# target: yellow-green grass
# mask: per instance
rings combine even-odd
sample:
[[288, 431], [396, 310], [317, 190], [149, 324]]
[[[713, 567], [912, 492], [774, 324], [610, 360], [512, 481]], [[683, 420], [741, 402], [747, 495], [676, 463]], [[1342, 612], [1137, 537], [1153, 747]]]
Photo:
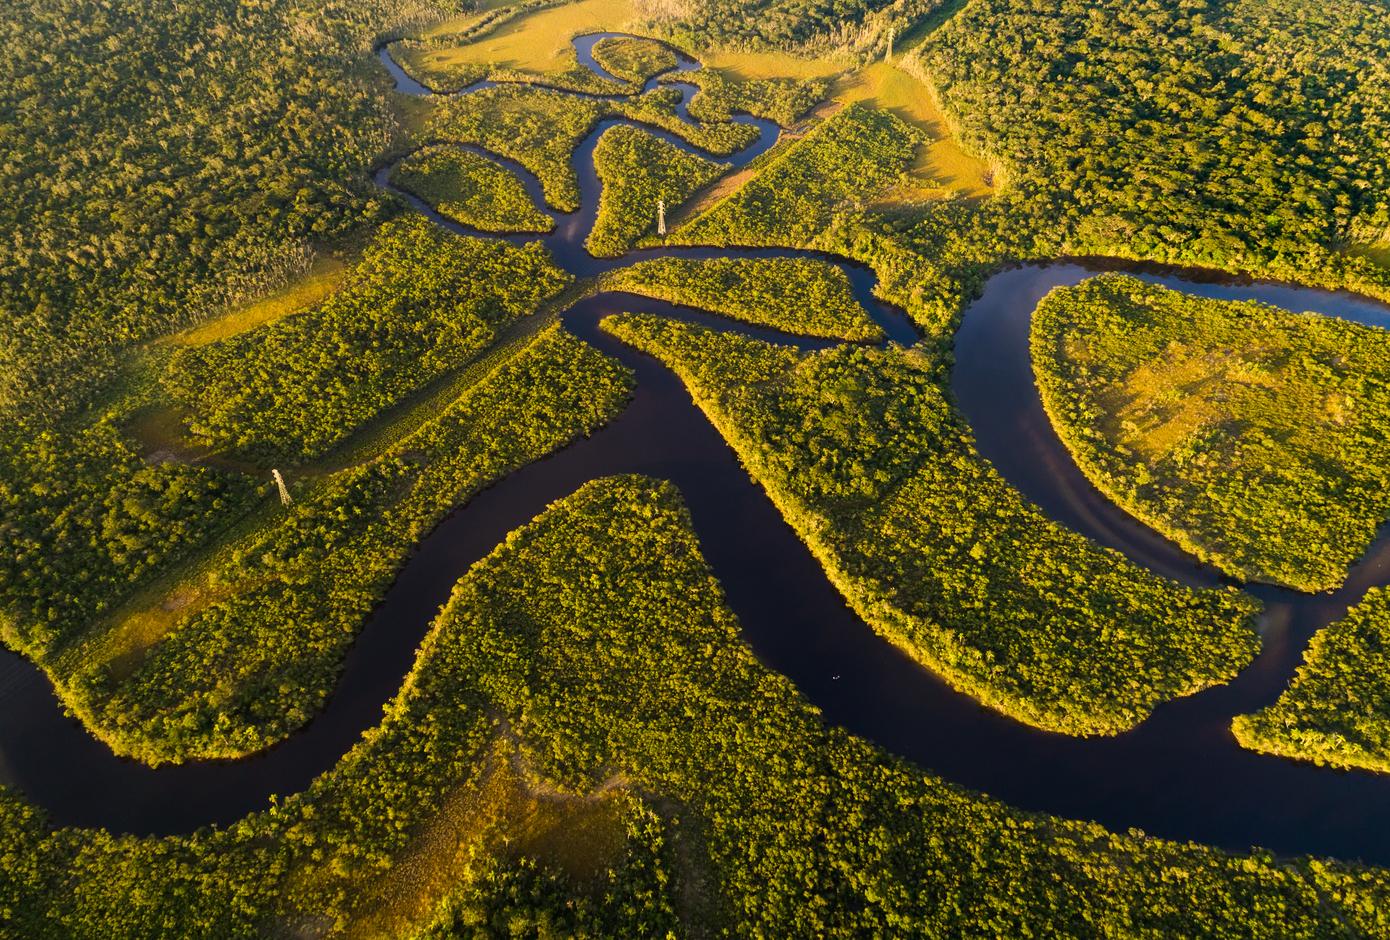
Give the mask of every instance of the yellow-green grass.
[[1390, 269], [1390, 241], [1381, 241], [1373, 243], [1357, 244], [1350, 247], [1347, 252], [1354, 256], [1365, 258], [1382, 267]]
[[928, 133], [930, 140], [923, 144], [909, 172], [911, 183], [892, 194], [895, 202], [951, 193], [972, 197], [988, 196], [992, 191], [988, 166], [964, 151], [951, 135], [947, 122], [936, 106], [930, 92], [923, 83], [892, 64], [879, 62], [843, 76], [832, 89], [832, 98], [844, 104], [862, 102], [888, 111]]
[[923, 83], [896, 66], [881, 61], [848, 73], [843, 64], [825, 58], [803, 58], [784, 53], [717, 52], [700, 56], [708, 67], [735, 81], [775, 78], [807, 79], [840, 76], [831, 89], [831, 99], [841, 105], [860, 102], [889, 111], [926, 132], [931, 140], [923, 145], [910, 171], [911, 183], [894, 194], [894, 201], [938, 197], [949, 192], [971, 197], [991, 195], [990, 168], [982, 161], [964, 151], [954, 138], [929, 89]]
[[1123, 508], [1205, 560], [1242, 579], [1274, 582], [1310, 592], [1335, 586], [1390, 512], [1390, 447], [1382, 431], [1390, 419], [1390, 333], [1331, 318], [1287, 312], [1260, 304], [1209, 300], [1147, 284], [1130, 277], [1109, 274], [1048, 295], [1033, 317], [1033, 366], [1048, 414], [1087, 476]]
[[[404, 53], [407, 69], [413, 65], [432, 72], [451, 71], [466, 66], [485, 66], [492, 70], [509, 70], [543, 74], [569, 71], [577, 66], [571, 43], [572, 38], [589, 32], [620, 30], [634, 18], [632, 0], [579, 0], [579, 2], [544, 9], [507, 22], [475, 41], [459, 46]], [[424, 34], [423, 39], [442, 38], [468, 25], [465, 20], [445, 22]]]
[[[437, 903], [457, 884], [467, 881], [477, 853], [524, 855], [549, 862], [581, 884], [597, 875], [621, 852], [626, 838], [621, 806], [624, 792], [605, 786], [583, 796], [555, 796], [548, 787], [530, 778], [517, 755], [517, 744], [510, 734], [501, 734], [494, 743], [482, 779], [463, 784], [445, 799], [438, 813], [415, 833], [407, 847], [396, 855], [386, 876], [373, 881], [354, 901], [354, 909], [342, 934], [345, 940], [410, 936], [431, 918]], [[311, 887], [320, 875], [315, 867], [307, 866], [300, 874], [303, 887]]]
[[285, 316], [304, 311], [325, 298], [335, 290], [341, 282], [347, 268], [343, 260], [325, 255], [319, 257], [305, 276], [264, 298], [247, 304], [238, 306], [211, 320], [169, 338], [169, 342], [185, 346], [201, 346], [228, 338], [275, 321]]
[[781, 52], [751, 52], [715, 51], [696, 54], [705, 67], [719, 72], [727, 78], [735, 80], [751, 80], [771, 78], [789, 78], [802, 79], [821, 78], [836, 75], [846, 70], [844, 64], [818, 58], [804, 58]]

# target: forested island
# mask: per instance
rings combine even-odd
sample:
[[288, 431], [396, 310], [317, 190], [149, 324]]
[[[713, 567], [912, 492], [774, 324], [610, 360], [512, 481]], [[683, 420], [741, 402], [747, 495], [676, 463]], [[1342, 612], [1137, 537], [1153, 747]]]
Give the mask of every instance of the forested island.
[[[1390, 672], [1385, 666], [1390, 317], [1390, 21], [1380, 0], [1142, 2], [709, 0], [371, 0], [158, 0], [133, 8], [81, 0], [20, 0], [0, 15], [10, 52], [0, 73], [0, 641], [0, 937], [952, 936], [1265, 937], [1390, 936]], [[1048, 500], [990, 459], [954, 392], [962, 318], [1001, 290], [1030, 333], [1028, 356], [994, 364], [1033, 375], [1009, 434], [1061, 444], [1032, 469]]]
[[1119, 276], [1104, 276], [1048, 295], [1034, 316], [1032, 346], [1034, 369], [1050, 418], [1088, 476], [1123, 507], [1207, 561], [1244, 580], [1272, 581], [1310, 592], [1338, 586], [1390, 514], [1390, 442], [1382, 433], [1390, 424], [1390, 332], [1315, 314], [1295, 315], [1265, 305], [1205, 300]]

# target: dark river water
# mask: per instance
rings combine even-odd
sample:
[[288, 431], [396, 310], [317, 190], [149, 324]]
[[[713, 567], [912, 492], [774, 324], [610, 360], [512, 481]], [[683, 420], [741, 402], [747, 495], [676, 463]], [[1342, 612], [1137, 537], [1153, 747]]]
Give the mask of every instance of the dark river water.
[[[117, 756], [64, 714], [43, 674], [16, 654], [0, 654], [0, 777], [46, 810], [53, 822], [148, 834], [176, 833], [228, 822], [266, 806], [270, 795], [297, 792], [334, 763], [380, 716], [414, 660], [415, 650], [456, 580], [512, 530], [594, 477], [641, 472], [675, 482], [687, 502], [706, 555], [760, 660], [791, 678], [827, 720], [947, 779], [1021, 807], [1240, 850], [1257, 845], [1281, 854], [1309, 853], [1390, 864], [1390, 776], [1330, 770], [1239, 749], [1228, 730], [1231, 717], [1270, 704], [1288, 683], [1311, 632], [1343, 613], [1369, 586], [1390, 581], [1390, 544], [1380, 539], [1336, 593], [1311, 596], [1260, 585], [1248, 588], [1266, 604], [1263, 653], [1233, 683], [1160, 706], [1138, 729], [1112, 738], [1078, 739], [1025, 727], [957, 693], [872, 632], [845, 604], [818, 564], [669, 370], [597, 329], [601, 317], [623, 311], [655, 312], [814, 350], [831, 344], [762, 330], [635, 295], [608, 293], [582, 300], [561, 316], [566, 329], [635, 370], [638, 388], [629, 407], [607, 428], [507, 477], [469, 500], [418, 545], [346, 659], [340, 682], [325, 710], [302, 731], [255, 757], [152, 769]], [[1223, 579], [1104, 499], [1080, 474], [1054, 434], [1038, 400], [1027, 349], [1031, 311], [1046, 292], [1112, 266], [1099, 262], [1028, 265], [997, 273], [966, 311], [957, 339], [952, 389], [986, 459], [1047, 515], [1159, 573], [1199, 586]], [[664, 249], [632, 252], [619, 261], [592, 259], [581, 245], [593, 222], [599, 191], [591, 153], [605, 120], [575, 153], [583, 206], [541, 239], [565, 268], [582, 277], [663, 254], [697, 257], [806, 256], [791, 250]], [[1386, 326], [1390, 309], [1349, 295], [1138, 268], [1136, 274], [1181, 290], [1225, 298], [1249, 298]], [[829, 258], [847, 272], [859, 299], [895, 342], [914, 343], [916, 334], [901, 312], [874, 299], [872, 270]], [[776, 125], [743, 116], [759, 130], [758, 142], [725, 162], [739, 166], [777, 141]], [[430, 93], [400, 71], [384, 47], [378, 54], [405, 94]], [[598, 35], [575, 40], [580, 61], [599, 72], [590, 52]], [[516, 171], [542, 206], [535, 177], [506, 160]], [[415, 201], [418, 208], [455, 231], [463, 230]], [[683, 95], [682, 116], [695, 86], [676, 83]]]

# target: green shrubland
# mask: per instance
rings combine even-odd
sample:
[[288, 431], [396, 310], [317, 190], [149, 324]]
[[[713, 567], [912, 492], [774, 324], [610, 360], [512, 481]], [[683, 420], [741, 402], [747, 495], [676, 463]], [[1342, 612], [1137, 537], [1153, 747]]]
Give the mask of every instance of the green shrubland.
[[163, 385], [173, 400], [188, 409], [190, 431], [213, 444], [259, 459], [298, 462], [323, 453], [380, 412], [440, 376], [469, 362], [496, 341], [499, 331], [556, 294], [570, 282], [539, 243], [516, 247], [507, 243], [452, 235], [419, 216], [409, 216], [382, 227], [338, 289], [314, 309], [214, 343], [177, 349], [164, 374]]
[[655, 233], [658, 221], [658, 202], [664, 201], [668, 217], [697, 191], [717, 179], [725, 170], [720, 165], [700, 156], [688, 153], [640, 129], [621, 125], [607, 129], [597, 143], [594, 152], [595, 168], [602, 187], [595, 222], [585, 241], [586, 248], [598, 257], [615, 257], [634, 247], [644, 236]]
[[1212, 301], [1113, 274], [1049, 293], [1034, 315], [1031, 343], [1035, 376], [1052, 423], [1087, 477], [1126, 510], [1207, 561], [1242, 579], [1274, 582], [1313, 592], [1342, 582], [1348, 565], [1363, 553], [1390, 512], [1390, 445], [1382, 432], [1390, 423], [1390, 333], [1335, 318], [1290, 313], [1260, 303]]
[[882, 192], [907, 169], [920, 142], [920, 132], [890, 113], [858, 105], [848, 106], [803, 137], [774, 152], [757, 175], [674, 234], [682, 243], [727, 245], [806, 244], [820, 234], [838, 212], [852, 209]]
[[[670, 487], [629, 480], [596, 482], [513, 537], [465, 579], [382, 724], [309, 789], [232, 826], [164, 840], [48, 827], [20, 797], [0, 797], [0, 931], [39, 936], [466, 933], [828, 935], [1386, 936], [1390, 898], [1379, 870], [1217, 852], [1015, 811], [948, 785], [833, 729], [743, 646]], [[1130, 728], [1158, 701], [1227, 679], [1254, 654], [1250, 602], [1231, 592], [1187, 592], [1046, 523], [980, 460], [945, 395], [945, 348], [964, 301], [1006, 262], [1088, 252], [1193, 264], [1390, 295], [1390, 278], [1358, 246], [1383, 244], [1390, 219], [1385, 161], [1389, 24], [1379, 0], [1152, 3], [980, 0], [963, 6], [907, 63], [938, 92], [950, 130], [995, 168], [995, 198], [878, 209], [872, 203], [910, 162], [918, 139], [881, 113], [850, 109], [762, 161], [762, 174], [691, 228], [701, 239], [813, 245], [874, 263], [881, 285], [929, 334], [918, 350], [842, 350], [813, 356], [642, 320], [624, 328], [680, 365], [697, 396], [870, 621], [987, 703], [1038, 725], [1091, 734]], [[234, 472], [145, 455], [120, 429], [128, 350], [303, 271], [317, 245], [383, 220], [390, 202], [367, 187], [365, 169], [398, 139], [370, 43], [398, 22], [439, 12], [429, 3], [178, 2], [127, 8], [23, 3], [0, 26], [12, 42], [0, 89], [0, 185], [12, 234], [0, 255], [0, 602], [7, 641], [46, 661], [65, 697], [125, 751], [153, 760], [243, 752], [279, 738], [320, 704], [352, 635], [411, 543], [476, 487], [612, 416], [628, 389], [620, 369], [553, 332], [381, 459], [296, 488], [296, 506], [209, 559], [201, 592], [164, 639], [114, 669], [80, 643], [96, 620], [176, 563], [193, 563], [266, 494]], [[786, 122], [810, 95], [790, 82], [732, 91], [699, 78], [698, 129], [676, 128], [670, 90], [617, 106], [516, 87], [434, 104], [425, 139], [473, 142], [532, 168], [557, 209], [578, 204], [569, 154], [598, 119], [623, 116], [656, 124], [725, 154], [749, 142], [750, 129], [717, 120], [743, 108]], [[1243, 741], [1283, 754], [1372, 767], [1383, 751], [1377, 681], [1380, 594], [1318, 638], [1293, 689], [1271, 710], [1236, 722]], [[792, 48], [863, 57], [942, 12], [931, 2], [815, 7], [798, 0], [723, 0], [643, 11], [692, 47]], [[325, 398], [356, 420], [420, 380], [400, 346], [381, 361], [402, 384], [368, 403]], [[598, 89], [593, 75], [504, 75]], [[535, 3], [470, 19], [470, 38]], [[211, 374], [244, 369], [240, 351]], [[358, 355], [351, 336], [326, 354]], [[247, 362], [274, 356], [247, 341]]]
[[1160, 702], [1227, 681], [1252, 660], [1260, 644], [1252, 625], [1257, 603], [1234, 589], [1193, 590], [1158, 577], [1050, 521], [1020, 497], [971, 447], [970, 436], [939, 386], [940, 365], [919, 349], [842, 347], [811, 354], [651, 316], [628, 315], [605, 321], [611, 332], [674, 367], [704, 411], [813, 551], [839, 590], [873, 628], [963, 691], [1023, 722], [1069, 734], [1115, 734], [1135, 726]]
[[858, 341], [882, 339], [883, 333], [854, 296], [848, 277], [840, 269], [824, 261], [807, 258], [721, 258], [702, 260], [669, 257], [646, 260], [614, 272], [602, 281], [606, 289], [622, 290], [701, 308], [750, 323], [809, 336]]
[[391, 182], [421, 198], [445, 217], [471, 228], [489, 232], [547, 232], [553, 228], [553, 220], [535, 206], [521, 181], [508, 169], [477, 153], [456, 148], [441, 147], [422, 150], [405, 158], [391, 172]]
[[1390, 592], [1380, 587], [1369, 592], [1345, 617], [1316, 632], [1289, 687], [1273, 705], [1256, 713], [1235, 717], [1232, 727], [1238, 741], [1245, 747], [1272, 754], [1336, 766], [1390, 772], [1390, 654]]
[[1244, 856], [1013, 810], [934, 778], [826, 725], [786, 679], [766, 670], [742, 641], [673, 487], [630, 476], [593, 481], [516, 532], [461, 580], [381, 723], [307, 789], [227, 827], [163, 839], [119, 837], [84, 829], [51, 829], [17, 796], [0, 797], [0, 898], [10, 931], [35, 939], [173, 934], [187, 938], [280, 934], [307, 923], [321, 934], [447, 937], [521, 933], [596, 936], [729, 935], [1202, 936], [1312, 938], [1339, 931], [1386, 937], [1387, 883], [1376, 871], [1319, 862], [1280, 861], [1262, 852]]
[[664, 86], [623, 103], [621, 113], [632, 120], [663, 129], [683, 139], [694, 146], [719, 156], [728, 156], [756, 142], [758, 138], [757, 128], [745, 123], [722, 121], [689, 123], [679, 117], [675, 109], [682, 96], [677, 89]]

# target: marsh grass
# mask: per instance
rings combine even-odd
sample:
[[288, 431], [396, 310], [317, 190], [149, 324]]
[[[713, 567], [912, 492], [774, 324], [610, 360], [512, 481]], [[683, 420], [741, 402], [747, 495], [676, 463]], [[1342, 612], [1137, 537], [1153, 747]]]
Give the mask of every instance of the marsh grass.
[[1113, 274], [1049, 294], [1035, 315], [1032, 342], [1034, 368], [1048, 414], [1085, 474], [1125, 509], [1207, 561], [1244, 580], [1270, 581], [1309, 591], [1336, 586], [1390, 512], [1390, 446], [1383, 437], [1390, 415], [1390, 332], [1313, 314], [1295, 314], [1257, 303], [1206, 300]]

